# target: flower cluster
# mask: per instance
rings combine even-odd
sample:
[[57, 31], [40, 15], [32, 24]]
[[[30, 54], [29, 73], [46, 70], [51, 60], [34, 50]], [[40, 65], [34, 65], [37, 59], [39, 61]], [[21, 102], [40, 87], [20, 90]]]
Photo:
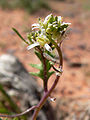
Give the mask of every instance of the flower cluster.
[[62, 17], [60, 16], [54, 16], [51, 14], [47, 16], [44, 20], [43, 22], [40, 18], [39, 21], [39, 22], [32, 25], [32, 33], [29, 33], [27, 36], [30, 42], [30, 44], [27, 49], [29, 50], [30, 49], [34, 47], [39, 46], [42, 48], [46, 49], [46, 50], [51, 52], [53, 47], [55, 47], [52, 42], [53, 41], [55, 41], [57, 44], [60, 43], [60, 42], [62, 39], [66, 30], [67, 30], [67, 27], [72, 23], [67, 23], [63, 22]]

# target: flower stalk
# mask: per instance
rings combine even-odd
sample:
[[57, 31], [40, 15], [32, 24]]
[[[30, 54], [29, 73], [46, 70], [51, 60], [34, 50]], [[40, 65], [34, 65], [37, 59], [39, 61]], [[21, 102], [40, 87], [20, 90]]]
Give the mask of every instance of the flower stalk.
[[[52, 86], [49, 90], [45, 92], [41, 100], [37, 106], [37, 107], [34, 112], [32, 119], [32, 120], [36, 120], [36, 119], [41, 108], [42, 108], [46, 101], [49, 96], [50, 98], [50, 96], [52, 92], [56, 86], [59, 80], [60, 76], [61, 75], [56, 75], [56, 78]], [[60, 62], [59, 66], [63, 66], [62, 61], [63, 61], [62, 58], [62, 53], [58, 54], [61, 56], [59, 56], [60, 60], [59, 58]], [[58, 50], [59, 53], [61, 51], [59, 47]]]

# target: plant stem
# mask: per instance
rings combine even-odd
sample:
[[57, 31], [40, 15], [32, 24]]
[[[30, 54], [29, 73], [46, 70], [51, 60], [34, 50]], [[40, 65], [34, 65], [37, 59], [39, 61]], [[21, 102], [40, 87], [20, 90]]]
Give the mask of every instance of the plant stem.
[[50, 41], [54, 44], [54, 45], [57, 50], [59, 57], [59, 61], [60, 63], [59, 68], [61, 66], [62, 68], [63, 64], [63, 59], [62, 52], [60, 47], [60, 43], [58, 46], [57, 43], [53, 40]]
[[26, 114], [30, 112], [30, 111], [35, 109], [37, 107], [35, 106], [32, 107], [23, 112], [18, 114], [10, 115], [0, 114], [0, 117], [5, 117], [12, 118], [21, 116]]
[[44, 86], [44, 91], [47, 92], [48, 91], [47, 84], [47, 71], [46, 58], [43, 56], [43, 52], [42, 54], [43, 63], [44, 71], [44, 82], [43, 80]]
[[[37, 117], [40, 110], [46, 101], [47, 99], [50, 95], [56, 86], [59, 80], [60, 76], [58, 75], [57, 75], [55, 80], [52, 86], [49, 90], [50, 91], [45, 92], [44, 95], [37, 106], [37, 107], [34, 112], [32, 119], [32, 120], [36, 120]], [[62, 53], [60, 47], [58, 46], [56, 46], [57, 52], [58, 50], [60, 65], [59, 63], [59, 68], [61, 66], [62, 68], [63, 62]]]
[[43, 63], [44, 71], [43, 77], [44, 75], [43, 84], [44, 88], [44, 92], [47, 92], [48, 91], [47, 84], [48, 80], [47, 75], [47, 70], [46, 59], [43, 55], [43, 51], [39, 48], [39, 53], [40, 51]]
[[60, 66], [63, 67], [63, 58], [62, 53], [60, 47], [56, 46], [58, 47], [56, 48], [58, 52], [59, 56], [60, 63], [59, 68]]
[[35, 110], [33, 115], [32, 120], [36, 120], [38, 114], [40, 110], [46, 101], [47, 99], [50, 95], [56, 86], [59, 80], [59, 77], [61, 76], [57, 76], [52, 86], [49, 90], [49, 92], [48, 90], [45, 94], [44, 92], [44, 95], [41, 100], [37, 106], [36, 110]]

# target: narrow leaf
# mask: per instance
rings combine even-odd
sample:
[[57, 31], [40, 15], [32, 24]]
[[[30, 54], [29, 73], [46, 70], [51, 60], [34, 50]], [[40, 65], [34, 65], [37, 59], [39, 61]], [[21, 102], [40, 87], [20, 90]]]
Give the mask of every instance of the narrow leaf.
[[8, 118], [3, 119], [6, 120], [8, 120]]
[[46, 65], [47, 67], [47, 71], [49, 71], [51, 67], [51, 65], [47, 59]]
[[13, 118], [13, 120], [20, 120], [18, 119], [20, 118], [17, 117]]
[[41, 72], [33, 73], [35, 72], [30, 72], [30, 74], [41, 78], [42, 80], [43, 78], [43, 76], [39, 73]]
[[20, 34], [15, 28], [12, 28], [15, 33], [27, 44], [29, 45], [29, 44]]
[[35, 51], [36, 56], [38, 57], [41, 62], [42, 62], [42, 58], [40, 53], [37, 51]]
[[41, 70], [42, 68], [42, 64], [28, 64], [34, 68]]

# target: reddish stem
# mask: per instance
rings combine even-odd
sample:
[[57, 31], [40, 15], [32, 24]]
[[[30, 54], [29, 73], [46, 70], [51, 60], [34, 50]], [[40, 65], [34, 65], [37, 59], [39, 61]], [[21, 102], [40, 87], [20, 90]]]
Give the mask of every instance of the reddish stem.
[[5, 117], [12, 118], [21, 116], [26, 114], [30, 112], [30, 111], [35, 109], [36, 108], [38, 107], [34, 106], [21, 113], [13, 115], [10, 115], [0, 114], [0, 117]]
[[46, 101], [47, 99], [50, 95], [56, 86], [59, 80], [59, 77], [61, 76], [57, 76], [52, 86], [49, 90], [50, 91], [45, 92], [44, 95], [37, 106], [37, 107], [34, 112], [32, 119], [32, 120], [36, 120], [36, 118], [40, 110]]
[[[60, 76], [58, 75], [57, 75], [55, 80], [52, 86], [49, 90], [50, 91], [45, 92], [44, 95], [37, 106], [37, 107], [34, 112], [32, 119], [32, 120], [36, 120], [38, 114], [40, 110], [46, 101], [47, 99], [50, 95], [56, 86], [59, 80]], [[60, 65], [59, 63], [59, 67], [61, 67], [62, 69], [63, 63], [62, 53], [61, 50], [59, 46], [56, 46], [57, 52], [58, 50]]]

